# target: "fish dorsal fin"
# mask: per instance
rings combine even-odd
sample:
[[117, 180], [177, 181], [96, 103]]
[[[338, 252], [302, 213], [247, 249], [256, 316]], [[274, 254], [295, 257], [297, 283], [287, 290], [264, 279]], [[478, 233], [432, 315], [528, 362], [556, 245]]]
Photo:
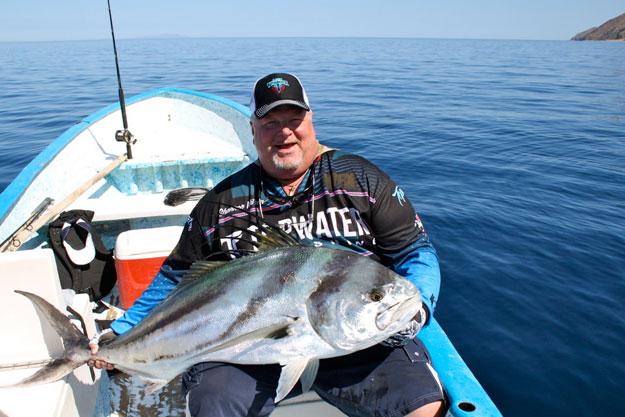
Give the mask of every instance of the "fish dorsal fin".
[[[235, 239], [246, 243], [252, 246], [259, 251], [265, 251], [287, 246], [300, 246], [301, 242], [277, 226], [271, 225], [266, 223], [264, 218], [255, 211], [247, 210], [230, 204], [214, 201], [213, 204], [233, 210], [228, 214], [238, 217], [248, 216], [249, 222], [245, 227], [232, 224], [217, 226], [231, 230], [241, 232], [241, 236]], [[240, 213], [243, 216], [235, 216]], [[237, 252], [236, 249], [231, 252]]]
[[308, 366], [309, 362], [309, 358], [303, 358], [289, 362], [283, 365], [282, 368], [276, 392], [275, 402], [277, 403], [287, 396], [293, 388]]
[[195, 261], [190, 267], [187, 273], [185, 276], [189, 275], [197, 277], [198, 275], [202, 275], [206, 273], [210, 272], [226, 264], [229, 261]]
[[253, 246], [259, 251], [265, 251], [282, 247], [291, 246], [301, 246], [300, 242], [288, 234], [278, 227], [264, 223], [260, 224], [254, 224], [255, 228], [243, 228], [232, 225], [230, 227], [236, 230], [242, 231], [242, 235], [247, 234], [251, 237], [248, 239], [241, 237], [238, 239]]
[[221, 267], [227, 263], [227, 261], [197, 261], [192, 264], [187, 272], [186, 272], [178, 285], [184, 285], [194, 281], [200, 277]]

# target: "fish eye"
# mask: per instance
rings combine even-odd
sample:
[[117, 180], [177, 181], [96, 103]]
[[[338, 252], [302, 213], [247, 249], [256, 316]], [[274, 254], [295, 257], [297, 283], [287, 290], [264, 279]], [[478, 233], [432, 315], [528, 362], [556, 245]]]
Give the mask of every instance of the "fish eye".
[[373, 289], [373, 290], [369, 292], [368, 296], [370, 300], [374, 302], [378, 302], [382, 300], [383, 299], [385, 295], [384, 292], [379, 289]]

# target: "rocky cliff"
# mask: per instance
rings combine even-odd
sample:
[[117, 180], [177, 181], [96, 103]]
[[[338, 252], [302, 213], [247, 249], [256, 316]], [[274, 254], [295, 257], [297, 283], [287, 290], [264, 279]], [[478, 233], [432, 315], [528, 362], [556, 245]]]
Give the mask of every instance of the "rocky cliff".
[[597, 27], [592, 28], [579, 33], [572, 38], [572, 40], [616, 40], [625, 41], [625, 13], [608, 21]]

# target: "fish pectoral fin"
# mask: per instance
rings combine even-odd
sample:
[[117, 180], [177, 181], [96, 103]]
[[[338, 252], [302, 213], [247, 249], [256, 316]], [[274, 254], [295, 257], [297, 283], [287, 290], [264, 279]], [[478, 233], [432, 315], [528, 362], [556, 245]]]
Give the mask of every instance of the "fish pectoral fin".
[[211, 353], [229, 348], [251, 340], [272, 339], [279, 339], [291, 335], [292, 332], [291, 327], [293, 323], [296, 319], [289, 318], [288, 322], [284, 322], [257, 329], [247, 333], [238, 336], [218, 345], [212, 347], [204, 352], [203, 354]]
[[150, 395], [154, 393], [164, 387], [169, 381], [165, 380], [147, 379], [146, 381], [148, 385], [144, 392], [149, 395]]
[[300, 378], [303, 392], [308, 392], [311, 388], [317, 375], [319, 367], [319, 359], [312, 359], [308, 361], [308, 362]]
[[[309, 363], [309, 358], [305, 358], [298, 360], [283, 364], [276, 392], [275, 402], [277, 403], [287, 396], [296, 384], [300, 377], [305, 371]], [[316, 369], [315, 374], [316, 376]]]

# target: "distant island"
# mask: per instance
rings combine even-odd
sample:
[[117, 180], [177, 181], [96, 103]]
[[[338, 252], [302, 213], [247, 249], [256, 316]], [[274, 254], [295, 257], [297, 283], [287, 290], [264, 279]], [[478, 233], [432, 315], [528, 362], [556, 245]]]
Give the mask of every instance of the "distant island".
[[571, 40], [612, 40], [625, 41], [625, 13], [608, 21], [601, 25], [584, 31], [574, 36]]

